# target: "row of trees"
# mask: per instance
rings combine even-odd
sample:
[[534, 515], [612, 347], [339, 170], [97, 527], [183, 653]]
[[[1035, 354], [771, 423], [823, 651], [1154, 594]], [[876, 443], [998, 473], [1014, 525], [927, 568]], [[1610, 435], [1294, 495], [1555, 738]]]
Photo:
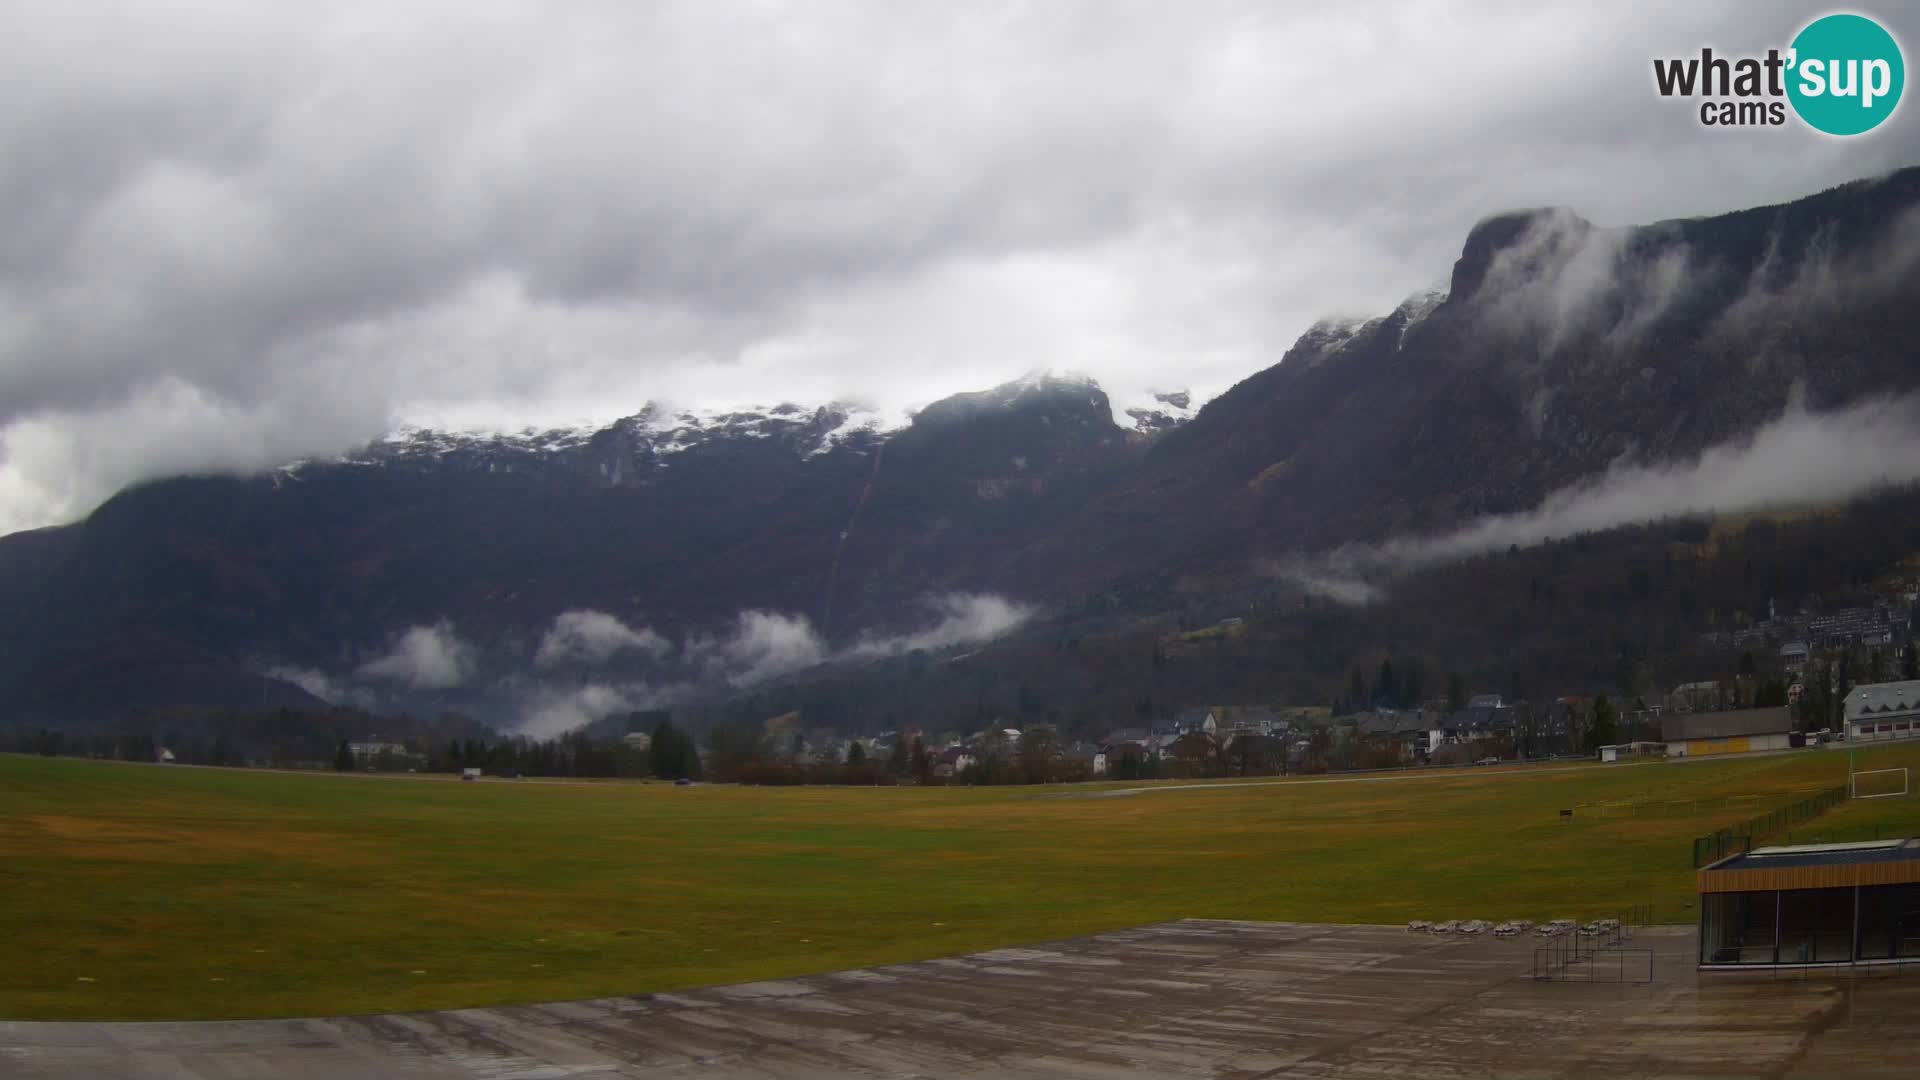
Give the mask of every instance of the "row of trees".
[[910, 742], [895, 738], [884, 758], [872, 755], [862, 740], [850, 742], [844, 761], [810, 761], [804, 759], [802, 742], [797, 737], [785, 746], [777, 746], [775, 737], [748, 730], [744, 724], [715, 730], [709, 736], [709, 757], [716, 778], [750, 784], [779, 785], [820, 784], [863, 785], [893, 785], [908, 781], [923, 784], [936, 782], [933, 760], [922, 738], [915, 736]]
[[167, 733], [159, 737], [149, 732], [105, 733], [78, 733], [47, 729], [15, 733], [0, 743], [0, 747], [17, 753], [137, 762], [155, 762], [163, 748], [171, 755], [170, 760], [185, 764], [228, 766], [279, 763], [249, 757], [238, 748], [233, 740], [221, 735]]
[[660, 773], [655, 757], [620, 740], [594, 736], [579, 730], [554, 739], [539, 740], [522, 737], [475, 737], [423, 744], [421, 740], [408, 740], [398, 752], [386, 749], [372, 755], [355, 755], [350, 739], [339, 739], [333, 755], [333, 768], [339, 771], [421, 772], [459, 772], [467, 768], [480, 768], [486, 773], [543, 777], [599, 778], [638, 778], [659, 775], [677, 778], [680, 772]]
[[699, 779], [703, 776], [702, 761], [693, 737], [664, 719], [656, 727], [645, 750], [620, 737], [580, 729], [553, 739], [537, 740], [524, 737], [455, 739], [433, 749], [421, 765], [428, 772], [457, 772], [467, 768], [479, 768], [488, 773], [545, 777]]
[[[634, 748], [621, 739], [578, 730], [551, 740], [491, 734], [439, 739], [423, 735], [375, 736], [370, 733], [405, 721], [357, 716], [352, 733], [320, 726], [337, 717], [289, 714], [284, 723], [310, 722], [316, 728], [296, 738], [267, 740], [248, 736], [259, 731], [259, 725], [234, 724], [231, 718], [217, 713], [191, 727], [188, 720], [160, 732], [77, 733], [47, 730], [13, 733], [0, 746], [20, 753], [153, 763], [164, 751], [175, 764], [334, 769], [339, 771], [454, 772], [473, 766], [495, 774], [565, 777], [699, 777], [701, 760], [690, 736], [665, 723], [656, 731], [652, 750]], [[376, 741], [382, 748], [375, 754], [355, 754], [353, 744], [364, 740]], [[468, 731], [479, 727], [461, 720], [457, 726]]]
[[1449, 711], [1465, 708], [1468, 698], [1467, 680], [1457, 671], [1448, 672], [1443, 687], [1432, 685], [1429, 677], [1430, 663], [1419, 655], [1405, 655], [1398, 658], [1386, 657], [1381, 659], [1369, 683], [1359, 666], [1350, 669], [1346, 691], [1333, 702], [1335, 713], [1348, 713], [1374, 709], [1414, 709], [1427, 705], [1431, 694], [1443, 691]]

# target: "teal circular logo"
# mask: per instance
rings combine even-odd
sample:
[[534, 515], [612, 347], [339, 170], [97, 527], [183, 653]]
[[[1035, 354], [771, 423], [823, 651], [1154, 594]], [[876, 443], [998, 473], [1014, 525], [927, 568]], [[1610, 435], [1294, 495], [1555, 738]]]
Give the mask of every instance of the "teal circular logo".
[[1877, 127], [1896, 109], [1904, 86], [1904, 62], [1897, 41], [1874, 20], [1856, 14], [1832, 14], [1816, 20], [1800, 31], [1791, 44], [1788, 96], [1799, 117], [1815, 129], [1836, 136], [1858, 135]]

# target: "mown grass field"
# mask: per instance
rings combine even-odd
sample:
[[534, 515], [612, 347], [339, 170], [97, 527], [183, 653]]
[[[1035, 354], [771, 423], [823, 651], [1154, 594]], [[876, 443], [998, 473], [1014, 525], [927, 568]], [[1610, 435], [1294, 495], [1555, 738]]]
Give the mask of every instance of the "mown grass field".
[[[895, 962], [1192, 916], [1366, 922], [1428, 918], [1591, 917], [1650, 902], [1661, 920], [1693, 919], [1689, 838], [1845, 779], [1844, 754], [1812, 751], [1743, 760], [1463, 770], [1354, 782], [1297, 782], [1086, 798], [1094, 789], [755, 789], [307, 775], [0, 757], [0, 1018], [212, 1018], [423, 1009], [631, 993]], [[1853, 803], [1801, 832], [1822, 826], [1920, 832], [1920, 797]], [[1920, 746], [1863, 751], [1860, 766], [1920, 765]]]

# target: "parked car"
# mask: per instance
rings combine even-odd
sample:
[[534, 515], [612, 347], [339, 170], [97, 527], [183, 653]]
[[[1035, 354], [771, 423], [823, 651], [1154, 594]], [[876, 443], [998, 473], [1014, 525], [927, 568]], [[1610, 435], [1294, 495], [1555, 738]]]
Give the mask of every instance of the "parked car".
[[1473, 762], [1477, 766], [1496, 765], [1500, 763], [1500, 759], [1496, 757], [1487, 757]]
[[694, 783], [690, 778], [682, 777], [675, 780], [675, 786], [690, 786]]

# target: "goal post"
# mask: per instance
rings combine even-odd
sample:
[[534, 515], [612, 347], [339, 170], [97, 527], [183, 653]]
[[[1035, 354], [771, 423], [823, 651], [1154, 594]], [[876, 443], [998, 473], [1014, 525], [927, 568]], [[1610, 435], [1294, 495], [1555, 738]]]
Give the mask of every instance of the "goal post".
[[1858, 771], [1851, 776], [1850, 798], [1860, 799], [1904, 796], [1909, 794], [1909, 769], [1904, 767]]

